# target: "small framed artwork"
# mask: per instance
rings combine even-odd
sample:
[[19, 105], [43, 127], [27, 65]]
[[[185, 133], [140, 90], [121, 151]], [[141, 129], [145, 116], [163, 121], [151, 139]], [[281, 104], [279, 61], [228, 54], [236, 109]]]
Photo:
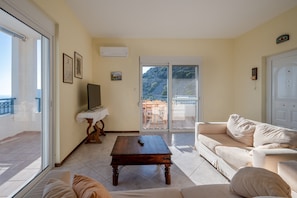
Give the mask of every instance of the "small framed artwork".
[[68, 83], [72, 84], [73, 82], [73, 59], [69, 56], [67, 54], [63, 53], [63, 81], [64, 83]]
[[75, 52], [74, 53], [74, 75], [77, 79], [78, 78], [82, 79], [83, 77], [83, 58], [79, 53]]
[[111, 72], [111, 80], [114, 81], [122, 80], [122, 72], [118, 71], [114, 71], [116, 72]]
[[251, 79], [253, 80], [257, 80], [258, 75], [258, 71], [256, 66], [255, 68], [252, 68], [252, 75]]

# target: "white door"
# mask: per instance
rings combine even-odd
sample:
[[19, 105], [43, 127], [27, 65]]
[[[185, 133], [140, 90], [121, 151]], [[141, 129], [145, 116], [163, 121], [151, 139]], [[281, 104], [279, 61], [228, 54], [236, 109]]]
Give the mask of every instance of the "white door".
[[[270, 83], [270, 93], [271, 99], [268, 108], [269, 116], [267, 117], [271, 119], [271, 124], [288, 128], [297, 129], [297, 51], [293, 51], [276, 56], [268, 58], [268, 83]], [[269, 112], [269, 107], [271, 110]]]

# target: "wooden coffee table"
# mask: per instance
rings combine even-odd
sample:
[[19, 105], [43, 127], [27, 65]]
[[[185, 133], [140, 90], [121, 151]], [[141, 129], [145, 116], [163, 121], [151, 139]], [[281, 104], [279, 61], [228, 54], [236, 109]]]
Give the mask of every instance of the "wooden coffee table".
[[118, 185], [118, 175], [119, 177], [118, 166], [121, 165], [142, 165], [165, 164], [165, 176], [166, 184], [170, 184], [171, 182], [170, 167], [172, 163], [171, 160], [171, 156], [172, 154], [167, 145], [164, 141], [162, 137], [157, 135], [145, 135], [143, 136], [118, 136], [114, 145], [113, 149], [111, 153], [112, 158], [111, 165], [113, 169], [113, 184], [114, 186]]

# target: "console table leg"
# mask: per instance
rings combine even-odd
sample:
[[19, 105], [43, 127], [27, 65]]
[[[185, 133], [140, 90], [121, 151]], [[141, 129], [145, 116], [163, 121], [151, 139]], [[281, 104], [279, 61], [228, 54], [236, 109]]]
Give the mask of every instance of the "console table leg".
[[105, 136], [106, 135], [104, 131], [104, 125], [105, 127], [103, 120], [100, 120], [101, 124], [102, 124], [101, 133], [101, 134]]
[[165, 177], [166, 183], [167, 185], [171, 184], [171, 179], [170, 168], [170, 164], [165, 164]]
[[114, 165], [112, 166], [113, 168], [113, 185], [116, 186], [118, 185], [118, 178], [119, 174], [118, 169], [118, 165]]
[[90, 118], [86, 119], [89, 124], [89, 125], [86, 132], [87, 134], [87, 142], [85, 143], [102, 143], [99, 137], [99, 132], [96, 128], [95, 126], [97, 125], [94, 126], [95, 130], [93, 133], [89, 133], [91, 132], [89, 131], [92, 125], [93, 121], [93, 119], [88, 119]]
[[99, 121], [94, 125], [95, 130], [99, 132], [100, 135], [106, 136], [105, 132], [104, 131], [104, 123], [101, 119], [100, 122], [102, 127], [101, 128], [97, 125]]

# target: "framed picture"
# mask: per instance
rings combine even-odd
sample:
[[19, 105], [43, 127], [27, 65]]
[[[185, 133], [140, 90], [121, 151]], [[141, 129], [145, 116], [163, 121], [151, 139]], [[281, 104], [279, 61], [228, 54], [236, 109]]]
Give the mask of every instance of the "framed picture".
[[79, 53], [75, 52], [74, 53], [74, 75], [77, 79], [78, 78], [82, 79], [83, 77], [83, 58]]
[[69, 56], [67, 54], [63, 53], [63, 81], [64, 83], [68, 83], [72, 84], [73, 82], [73, 59]]
[[111, 72], [111, 80], [114, 81], [122, 80], [122, 72], [118, 71], [114, 71], [116, 72]]

